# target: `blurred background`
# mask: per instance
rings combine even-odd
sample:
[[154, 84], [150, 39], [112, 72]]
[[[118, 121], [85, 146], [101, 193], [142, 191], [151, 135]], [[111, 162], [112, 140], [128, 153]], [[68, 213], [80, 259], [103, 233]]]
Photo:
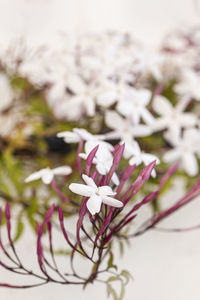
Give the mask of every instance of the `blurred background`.
[[[53, 39], [57, 32], [68, 32], [73, 34], [88, 31], [114, 30], [131, 32], [135, 37], [146, 45], [153, 48], [160, 44], [165, 34], [178, 27], [198, 24], [200, 16], [200, 2], [189, 0], [98, 0], [0, 0], [0, 40], [1, 44], [13, 38], [23, 36], [32, 44], [38, 43]], [[125, 300], [135, 299], [140, 300], [152, 299], [157, 300], [200, 300], [200, 235], [199, 230], [191, 233], [170, 233], [150, 232], [145, 235], [134, 240], [128, 250], [124, 258], [119, 260], [121, 265], [127, 267], [134, 277], [133, 281], [128, 285]], [[17, 290], [0, 289], [0, 299], [30, 299], [53, 300], [57, 298], [64, 299], [80, 299], [86, 300], [94, 299], [99, 300], [107, 297], [105, 292], [101, 285], [95, 284], [84, 291], [80, 288], [67, 286], [63, 287], [51, 285], [32, 290]], [[198, 222], [200, 205], [197, 200], [179, 214], [172, 216], [170, 226], [192, 225]], [[30, 261], [32, 258], [29, 254], [35, 238], [31, 239], [28, 227], [23, 239], [24, 256]], [[0, 270], [0, 280], [5, 281], [11, 277], [4, 271]], [[175, 190], [164, 200], [167, 201], [177, 195]], [[148, 210], [143, 212], [148, 214]]]
[[159, 43], [162, 39], [164, 34], [178, 26], [184, 26], [198, 23], [200, 15], [199, 4], [198, 0], [151, 0], [147, 1], [143, 0], [83, 0], [41, 0], [0, 0], [0, 32], [1, 40], [5, 40], [23, 34], [32, 42], [43, 41], [47, 39], [51, 39], [53, 34], [58, 31], [76, 32], [93, 31], [99, 31], [111, 29], [121, 31], [127, 31], [132, 33], [139, 39], [145, 43], [153, 46]]

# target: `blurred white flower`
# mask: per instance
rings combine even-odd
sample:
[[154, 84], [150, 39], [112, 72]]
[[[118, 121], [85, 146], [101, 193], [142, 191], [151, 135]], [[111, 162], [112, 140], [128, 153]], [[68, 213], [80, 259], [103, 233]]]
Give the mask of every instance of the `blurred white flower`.
[[137, 137], [141, 137], [150, 135], [152, 133], [152, 129], [149, 126], [140, 124], [136, 125], [132, 124], [132, 122], [127, 118], [122, 118], [117, 112], [113, 111], [106, 111], [105, 116], [105, 121], [106, 125], [110, 128], [114, 130], [113, 131], [106, 134], [105, 135], [107, 139], [120, 139], [124, 141], [129, 141], [134, 138]]
[[[129, 160], [129, 164], [132, 165], [134, 164], [139, 165], [142, 163], [144, 163], [144, 165], [147, 165], [156, 160], [156, 164], [159, 164], [160, 162], [160, 161], [156, 155], [145, 153], [140, 149], [139, 145], [136, 141], [132, 141], [132, 142], [126, 144], [125, 153], [126, 158], [130, 158]], [[153, 178], [154, 177], [156, 176], [156, 172], [154, 168], [151, 174]]]
[[69, 188], [72, 192], [82, 196], [89, 197], [89, 198], [86, 205], [91, 214], [93, 215], [100, 212], [102, 202], [103, 203], [107, 205], [119, 208], [123, 207], [123, 203], [109, 196], [114, 196], [116, 193], [112, 190], [110, 186], [105, 186], [97, 187], [93, 179], [84, 174], [83, 173], [82, 177], [85, 183], [86, 184], [81, 184], [73, 183], [69, 185]]
[[179, 139], [174, 146], [174, 148], [165, 153], [163, 157], [163, 160], [168, 163], [171, 163], [179, 161], [181, 164], [182, 169], [190, 176], [194, 176], [198, 174], [198, 162], [195, 154], [199, 154], [200, 144], [200, 130], [195, 128], [191, 128], [184, 131], [182, 138]]
[[169, 100], [165, 97], [161, 95], [156, 95], [153, 101], [153, 106], [152, 104], [153, 109], [157, 114], [161, 116], [161, 117], [155, 119], [155, 121], [152, 126], [153, 131], [158, 131], [166, 129], [169, 130], [164, 135], [166, 139], [170, 142], [174, 142], [178, 140], [180, 136], [182, 127], [183, 128], [192, 127], [194, 127], [197, 122], [197, 118], [196, 118], [195, 114], [183, 111], [185, 108], [185, 102], [184, 100], [179, 102], [175, 107], [173, 107]]
[[196, 72], [190, 68], [185, 68], [181, 74], [181, 79], [179, 83], [175, 85], [175, 90], [178, 94], [183, 95], [189, 97], [198, 101], [200, 101], [200, 74]]
[[[97, 165], [96, 166], [97, 171], [102, 175], [104, 175], [108, 174], [113, 163], [113, 156], [106, 146], [103, 144], [93, 143], [88, 145], [88, 143], [85, 144], [85, 149], [86, 153], [80, 153], [79, 156], [84, 159], [88, 159], [87, 158], [92, 149], [98, 145], [99, 145], [99, 147], [93, 160], [93, 164]], [[119, 185], [119, 180], [117, 175], [114, 171], [114, 173], [111, 179], [112, 181], [115, 185]]]
[[154, 118], [147, 108], [145, 107], [149, 104], [152, 95], [150, 90], [144, 89], [136, 89], [132, 87], [128, 88], [127, 98], [123, 100], [118, 102], [117, 107], [116, 107], [119, 112], [126, 117], [130, 118], [134, 124], [139, 124], [140, 120], [142, 119], [146, 124], [150, 125], [154, 122]]
[[38, 171], [33, 173], [26, 178], [25, 181], [26, 183], [40, 179], [42, 179], [43, 183], [48, 184], [50, 184], [52, 181], [55, 175], [61, 175], [66, 176], [64, 175], [69, 175], [72, 171], [71, 167], [67, 166], [63, 166], [52, 169], [48, 168], [42, 169]]

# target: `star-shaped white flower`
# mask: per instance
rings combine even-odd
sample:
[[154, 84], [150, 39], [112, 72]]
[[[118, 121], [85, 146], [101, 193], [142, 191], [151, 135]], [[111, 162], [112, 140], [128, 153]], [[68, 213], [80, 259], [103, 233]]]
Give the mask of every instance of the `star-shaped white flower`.
[[128, 141], [136, 137], [141, 137], [150, 135], [152, 133], [152, 129], [149, 126], [140, 124], [134, 126], [130, 120], [126, 118], [122, 118], [117, 112], [113, 111], [107, 111], [105, 115], [105, 122], [108, 127], [114, 130], [113, 132], [110, 132], [104, 136], [106, 136], [106, 138], [112, 139], [119, 138], [124, 141]]
[[117, 193], [114, 193], [110, 186], [105, 186], [97, 187], [93, 179], [84, 174], [83, 173], [82, 177], [85, 183], [86, 184], [81, 184], [73, 183], [69, 185], [69, 188], [72, 192], [82, 196], [89, 197], [89, 198], [86, 205], [91, 214], [93, 215], [100, 212], [102, 202], [103, 203], [114, 207], [121, 208], [123, 205], [123, 203], [109, 196], [113, 196]]
[[150, 125], [154, 122], [154, 118], [147, 108], [145, 107], [149, 104], [151, 97], [151, 91], [146, 89], [136, 89], [132, 87], [127, 87], [128, 91], [126, 100], [120, 101], [118, 102], [117, 107], [116, 107], [119, 112], [126, 117], [130, 118], [134, 124], [139, 124], [141, 118], [146, 124]]
[[101, 143], [101, 142], [108, 147], [112, 152], [113, 148], [112, 145], [109, 144], [109, 143], [102, 141], [105, 139], [105, 135], [94, 135], [89, 132], [85, 129], [81, 128], [73, 128], [73, 131], [67, 131], [61, 132], [57, 134], [57, 137], [62, 138], [63, 138], [66, 143], [76, 143], [80, 142], [81, 139], [85, 141], [88, 141], [98, 143], [96, 142]]
[[[156, 164], [159, 164], [160, 162], [157, 156], [148, 153], [142, 152], [140, 148], [138, 143], [135, 141], [133, 141], [126, 144], [125, 153], [126, 158], [130, 158], [129, 163], [131, 165], [135, 164], [137, 165], [141, 165], [139, 164], [144, 163], [144, 165], [147, 165], [156, 160]], [[154, 177], [156, 176], [156, 172], [153, 168], [151, 176]]]
[[173, 107], [169, 100], [163, 96], [159, 95], [157, 95], [154, 99], [153, 104], [153, 108], [156, 113], [162, 117], [157, 118], [153, 124], [152, 126], [153, 130], [157, 131], [165, 129], [169, 129], [168, 130], [165, 134], [165, 138], [171, 142], [177, 141], [179, 138], [181, 133], [181, 129], [184, 128], [191, 127], [195, 126], [195, 125], [197, 121], [196, 116], [192, 113], [182, 111], [185, 109], [185, 103], [187, 104], [188, 103], [184, 99], [178, 103], [175, 107]]
[[163, 159], [165, 162], [170, 163], [180, 161], [183, 170], [190, 176], [194, 176], [198, 174], [198, 162], [196, 157], [195, 154], [199, 154], [200, 144], [200, 130], [199, 130], [195, 128], [191, 128], [184, 131], [182, 138], [179, 139], [172, 150], [170, 150], [164, 154]]
[[64, 175], [62, 176], [69, 175], [72, 171], [72, 169], [68, 166], [63, 166], [52, 169], [48, 168], [45, 168], [33, 173], [26, 178], [25, 181], [26, 183], [40, 179], [46, 184], [50, 184], [52, 181], [55, 175]]

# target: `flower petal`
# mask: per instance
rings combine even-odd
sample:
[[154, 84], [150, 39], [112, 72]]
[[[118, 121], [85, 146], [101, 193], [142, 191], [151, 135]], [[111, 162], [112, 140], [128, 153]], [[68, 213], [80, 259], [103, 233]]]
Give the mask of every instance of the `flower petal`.
[[52, 170], [49, 170], [47, 171], [43, 174], [41, 178], [43, 182], [43, 183], [48, 184], [50, 184], [53, 179], [54, 175]]
[[120, 182], [119, 183], [119, 179], [116, 173], [114, 173], [111, 179], [114, 184], [118, 186]]
[[97, 161], [96, 168], [98, 172], [102, 175], [106, 175], [107, 171], [106, 165], [104, 163]]
[[86, 205], [91, 214], [94, 215], [95, 213], [99, 213], [101, 208], [102, 200], [101, 196], [99, 196], [95, 194], [96, 195], [92, 195], [88, 200]]
[[113, 192], [113, 191], [111, 187], [109, 186], [102, 186], [98, 188], [99, 194], [103, 196], [110, 195], [114, 195], [117, 193]]
[[96, 193], [98, 190], [98, 189], [93, 179], [90, 177], [84, 174], [82, 174], [82, 177], [84, 181], [88, 186], [92, 187], [95, 191]]
[[173, 108], [169, 100], [165, 97], [161, 95], [158, 95], [154, 97], [153, 104], [153, 110], [158, 114], [162, 116], [164, 116], [168, 115], [172, 113]]
[[146, 124], [151, 125], [153, 124], [155, 120], [153, 116], [148, 110], [144, 108], [144, 109], [141, 110], [141, 115], [143, 119]]
[[132, 133], [134, 137], [138, 137], [149, 136], [151, 133], [152, 135], [152, 129], [149, 127], [145, 125], [134, 125], [136, 126], [131, 126], [133, 127], [132, 129]]
[[26, 178], [25, 181], [26, 183], [36, 180], [40, 179], [45, 172], [49, 171], [49, 170], [47, 167], [46, 169], [42, 169], [38, 171], [33, 173]]
[[69, 188], [72, 192], [77, 194], [83, 196], [89, 197], [95, 193], [94, 189], [92, 187], [82, 184], [73, 183], [69, 185]]
[[105, 122], [108, 127], [115, 130], [118, 130], [124, 126], [124, 120], [117, 112], [113, 111], [107, 111], [105, 117]]
[[164, 161], [168, 163], [170, 162], [174, 162], [180, 159], [181, 155], [181, 154], [180, 150], [175, 148], [176, 149], [170, 150], [164, 154], [163, 159]]
[[52, 170], [55, 175], [69, 175], [72, 171], [72, 169], [68, 166], [63, 166], [55, 168]]
[[78, 134], [73, 132], [67, 131], [63, 131], [65, 132], [61, 132], [57, 134], [58, 139], [59, 138], [63, 138], [66, 143], [78, 143], [80, 140], [80, 138]]
[[185, 152], [182, 158], [183, 169], [184, 169], [186, 173], [190, 176], [194, 176], [198, 174], [198, 165], [197, 160], [194, 154], [189, 152]]
[[120, 208], [123, 206], [123, 203], [120, 201], [110, 197], [106, 196], [102, 197], [102, 199], [103, 203], [108, 205], [111, 206], [115, 207]]

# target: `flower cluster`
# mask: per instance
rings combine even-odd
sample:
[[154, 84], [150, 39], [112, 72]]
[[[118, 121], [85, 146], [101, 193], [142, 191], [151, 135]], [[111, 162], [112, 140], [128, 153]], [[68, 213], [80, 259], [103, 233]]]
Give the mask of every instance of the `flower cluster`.
[[[183, 170], [190, 176], [196, 176], [198, 172], [198, 165], [200, 138], [199, 101], [200, 97], [199, 80], [199, 27], [180, 31], [166, 37], [160, 50], [150, 51], [134, 40], [130, 34], [122, 34], [114, 32], [95, 34], [82, 34], [72, 38], [69, 34], [57, 36], [57, 43], [45, 45], [29, 49], [25, 42], [19, 43], [17, 47], [3, 45], [0, 51], [1, 62], [11, 73], [16, 72], [21, 76], [27, 78], [30, 82], [44, 91], [46, 101], [57, 118], [69, 122], [81, 122], [83, 128], [94, 131], [99, 134], [95, 139], [101, 139], [107, 151], [106, 157], [100, 157], [100, 150], [94, 162], [101, 174], [105, 174], [113, 161], [110, 154], [113, 150], [110, 140], [116, 139], [126, 143], [124, 157], [137, 164], [142, 162], [147, 163], [155, 159], [155, 157], [141, 151], [143, 147], [143, 139], [149, 136], [157, 138], [159, 133], [164, 141], [161, 148], [155, 146], [156, 150], [147, 144], [147, 150], [157, 155], [162, 162], [179, 162]], [[77, 141], [76, 135], [68, 133], [67, 142]], [[82, 156], [86, 158], [91, 148], [87, 142], [85, 152]], [[110, 145], [105, 146], [105, 138]], [[193, 139], [195, 135], [196, 142], [194, 147]], [[187, 134], [188, 130], [192, 133], [191, 137]], [[107, 166], [102, 166], [106, 160]], [[115, 173], [113, 179], [117, 182]]]
[[[74, 133], [61, 134], [65, 139], [70, 137], [73, 141], [79, 137], [79, 149], [76, 160], [77, 167], [84, 183], [72, 183], [68, 184], [68, 188], [73, 194], [68, 198], [61, 192], [57, 185], [54, 177], [58, 175], [69, 176], [72, 174], [72, 169], [68, 166], [59, 167], [54, 169], [43, 169], [30, 175], [25, 181], [28, 183], [34, 180], [41, 179], [46, 184], [50, 184], [61, 199], [63, 203], [57, 206], [54, 203], [45, 214], [43, 222], [36, 224], [37, 240], [36, 253], [40, 272], [31, 270], [25, 266], [20, 256], [17, 252], [12, 236], [10, 205], [7, 202], [5, 212], [6, 230], [9, 243], [10, 251], [6, 248], [2, 233], [0, 236], [0, 249], [2, 253], [0, 265], [11, 272], [20, 275], [25, 275], [36, 278], [38, 282], [34, 284], [25, 284], [17, 285], [9, 283], [0, 283], [0, 287], [19, 288], [29, 288], [47, 284], [51, 282], [59, 284], [77, 284], [85, 286], [87, 284], [99, 280], [106, 284], [108, 291], [110, 288], [110, 281], [120, 280], [123, 290], [125, 284], [130, 276], [128, 272], [124, 270], [119, 274], [113, 260], [112, 245], [114, 240], [121, 239], [119, 240], [128, 239], [140, 235], [150, 229], [157, 228], [158, 223], [200, 195], [200, 182], [193, 186], [187, 194], [168, 208], [162, 211], [156, 212], [148, 219], [144, 220], [142, 224], [138, 227], [133, 225], [132, 221], [136, 218], [143, 206], [152, 201], [157, 199], [163, 187], [175, 172], [178, 166], [177, 164], [171, 167], [162, 177], [158, 184], [157, 189], [139, 200], [136, 200], [137, 195], [143, 186], [149, 179], [157, 161], [151, 162], [140, 171], [139, 175], [134, 176], [136, 164], [130, 165], [124, 169], [122, 165], [122, 157], [125, 149], [125, 145], [116, 145], [112, 151], [112, 162], [107, 174], [102, 174], [98, 171], [96, 160], [99, 149], [106, 154], [107, 148], [107, 143], [100, 140], [98, 145], [91, 149], [86, 159], [80, 162], [80, 156], [83, 146], [83, 141], [79, 131], [75, 130]], [[54, 248], [53, 236], [55, 228], [60, 228], [60, 232], [63, 236], [66, 243], [67, 249], [71, 249], [70, 255], [71, 269], [72, 273], [63, 272], [56, 258]], [[65, 224], [65, 215], [68, 206], [79, 206], [79, 211], [76, 224], [76, 232], [74, 238]], [[83, 256], [92, 266], [92, 270], [90, 274], [83, 276], [76, 270], [74, 262], [76, 255]], [[115, 172], [119, 180], [118, 184], [114, 183], [112, 179]], [[2, 211], [0, 208], [0, 229], [3, 230], [2, 219]], [[83, 197], [80, 201], [72, 196], [74, 193]], [[57, 209], [59, 224], [53, 218]], [[48, 246], [44, 241], [45, 234], [47, 236]], [[105, 266], [105, 259], [108, 258], [107, 266]], [[93, 248], [87, 246], [89, 241]], [[92, 142], [98, 143], [96, 138]], [[127, 226], [131, 232], [127, 233]], [[49, 248], [49, 254], [45, 249]], [[89, 140], [85, 140], [86, 145]], [[104, 273], [104, 279], [101, 278]], [[4, 256], [6, 259], [4, 263]]]

